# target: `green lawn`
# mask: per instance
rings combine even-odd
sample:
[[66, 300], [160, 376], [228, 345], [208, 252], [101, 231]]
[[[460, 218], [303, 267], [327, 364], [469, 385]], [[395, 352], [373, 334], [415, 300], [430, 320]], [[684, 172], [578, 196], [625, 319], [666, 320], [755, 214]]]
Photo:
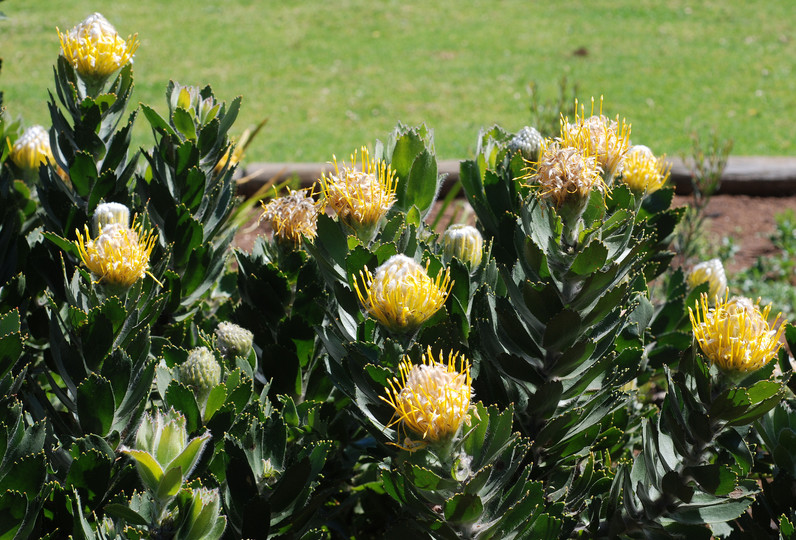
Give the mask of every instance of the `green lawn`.
[[[624, 115], [633, 125], [633, 141], [673, 155], [689, 150], [689, 130], [716, 127], [722, 137], [735, 139], [734, 155], [790, 155], [796, 150], [793, 133], [796, 122], [796, 38], [793, 34], [793, 7], [790, 0], [726, 0], [697, 2], [681, 0], [505, 1], [322, 1], [229, 0], [225, 2], [163, 1], [10, 0], [0, 4], [8, 19], [0, 22], [1, 86], [10, 115], [22, 115], [26, 123], [48, 123], [47, 90], [53, 88], [51, 67], [60, 49], [55, 28], [68, 29], [93, 11], [101, 11], [124, 36], [137, 32], [141, 43], [135, 58], [136, 99], [164, 111], [164, 91], [169, 78], [185, 84], [212, 85], [217, 95], [227, 100], [242, 93], [245, 105], [236, 131], [267, 117], [271, 120], [249, 150], [249, 161], [325, 161], [386, 136], [396, 123], [426, 123], [435, 130], [438, 157], [448, 159], [470, 157], [479, 128], [496, 122], [514, 131], [529, 121], [527, 84], [536, 80], [544, 98], [554, 99], [562, 75], [577, 83], [581, 100], [604, 95], [607, 113]], [[135, 141], [148, 145], [146, 122], [140, 116]]]

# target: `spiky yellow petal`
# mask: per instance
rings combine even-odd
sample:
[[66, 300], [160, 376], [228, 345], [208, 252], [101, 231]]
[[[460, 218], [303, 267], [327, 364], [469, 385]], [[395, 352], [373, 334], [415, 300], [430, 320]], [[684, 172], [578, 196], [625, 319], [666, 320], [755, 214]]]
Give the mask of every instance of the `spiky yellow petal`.
[[356, 151], [351, 157], [351, 165], [347, 166], [343, 161], [340, 165], [334, 157], [335, 174], [324, 174], [321, 179], [323, 195], [340, 219], [354, 229], [373, 227], [390, 209], [396, 201], [395, 193], [397, 186], [396, 173], [383, 161], [371, 160], [367, 148], [362, 146], [360, 167], [356, 166]]
[[449, 352], [446, 362], [441, 351], [437, 362], [430, 347], [422, 357], [422, 364], [413, 365], [407, 357], [399, 364], [400, 382], [397, 377], [390, 381], [387, 396], [381, 398], [395, 409], [393, 424], [399, 422], [415, 434], [421, 436], [421, 441], [412, 441], [410, 436], [407, 447], [411, 449], [418, 448], [417, 442], [437, 442], [450, 439], [469, 418], [467, 414], [470, 408], [472, 393], [472, 384], [469, 362], [457, 353]]
[[288, 242], [295, 246], [299, 246], [303, 237], [311, 241], [315, 238], [317, 231], [317, 220], [323, 206], [322, 202], [313, 200], [313, 188], [292, 191], [288, 187], [288, 195], [270, 200], [267, 204], [263, 203], [263, 213], [260, 219], [265, 220], [272, 228], [275, 238]]
[[404, 255], [399, 254], [393, 256], [376, 269], [375, 275], [371, 274], [367, 266], [361, 273], [362, 289], [357, 279], [354, 285], [360, 300], [368, 312], [388, 329], [398, 333], [407, 333], [415, 330], [438, 311], [443, 306], [452, 286], [449, 269], [439, 272], [435, 280], [427, 275], [428, 262], [425, 269], [412, 259]]
[[114, 222], [104, 227], [100, 227], [100, 234], [92, 239], [88, 227], [85, 227], [85, 238], [80, 232], [76, 231], [77, 236], [76, 245], [83, 263], [99, 281], [117, 287], [125, 289], [130, 287], [147, 273], [149, 266], [149, 258], [156, 241], [156, 236], [154, 232], [144, 232], [140, 224], [132, 229]]
[[82, 77], [98, 80], [104, 79], [131, 61], [139, 43], [135, 36], [130, 36], [125, 40], [121, 38], [113, 26], [100, 13], [94, 13], [69, 31], [62, 33], [57, 29], [63, 55]]
[[689, 307], [689, 314], [694, 334], [701, 349], [711, 362], [726, 371], [733, 373], [747, 373], [762, 368], [775, 357], [781, 345], [780, 340], [785, 324], [778, 315], [772, 326], [768, 321], [771, 305], [766, 306], [761, 312], [759, 305], [746, 298], [736, 297], [722, 301], [717, 301], [715, 307], [709, 308], [707, 295], [703, 293], [696, 311]]

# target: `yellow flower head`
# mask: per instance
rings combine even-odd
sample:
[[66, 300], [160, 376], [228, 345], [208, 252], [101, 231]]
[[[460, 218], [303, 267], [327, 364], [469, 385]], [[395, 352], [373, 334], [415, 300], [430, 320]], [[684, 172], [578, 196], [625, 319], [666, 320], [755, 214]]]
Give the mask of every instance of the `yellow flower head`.
[[539, 161], [531, 166], [528, 176], [532, 185], [537, 185], [540, 189], [539, 194], [541, 198], [551, 200], [558, 209], [568, 200], [581, 201], [586, 201], [594, 188], [604, 192], [605, 186], [602, 177], [602, 170], [595, 157], [576, 147], [562, 146], [559, 142], [547, 140], [543, 145]]
[[34, 125], [25, 130], [15, 143], [9, 155], [14, 164], [20, 168], [27, 171], [37, 171], [41, 164], [49, 163], [54, 164], [55, 160], [50, 145], [48, 132], [45, 128], [39, 125]]
[[724, 269], [720, 259], [716, 258], [702, 262], [694, 266], [688, 274], [686, 279], [688, 287], [692, 289], [703, 283], [707, 282], [709, 285], [708, 297], [712, 304], [716, 298], [724, 297], [727, 290], [727, 282]]
[[623, 160], [622, 165], [621, 179], [634, 193], [644, 195], [655, 191], [663, 187], [670, 174], [671, 165], [666, 163], [664, 155], [657, 159], [648, 147], [640, 145], [632, 147]]
[[62, 34], [57, 28], [63, 55], [82, 77], [97, 80], [103, 80], [120, 68], [130, 62], [139, 44], [135, 36], [128, 36], [127, 40], [122, 39], [112, 25], [100, 13], [94, 13], [72, 29]]
[[156, 235], [151, 231], [145, 234], [140, 225], [132, 229], [117, 223], [113, 223], [100, 228], [100, 234], [92, 239], [88, 227], [85, 227], [85, 238], [80, 232], [76, 230], [77, 237], [76, 244], [82, 260], [85, 265], [100, 281], [119, 288], [127, 289], [147, 273], [149, 266], [149, 258], [156, 241]]
[[393, 424], [399, 422], [417, 435], [422, 436], [422, 441], [414, 441], [408, 436], [406, 447], [410, 449], [418, 449], [418, 443], [446, 441], [456, 434], [464, 422], [469, 422], [468, 412], [470, 408], [472, 394], [470, 368], [469, 363], [462, 357], [459, 361], [459, 354], [449, 353], [446, 363], [440, 351], [439, 361], [435, 360], [429, 346], [427, 353], [422, 356], [422, 364], [414, 365], [407, 357], [399, 364], [400, 382], [397, 377], [389, 382], [390, 387], [387, 391], [387, 397], [381, 398], [395, 409]]
[[778, 315], [772, 328], [767, 321], [772, 305], [766, 306], [761, 312], [759, 305], [744, 297], [736, 297], [723, 301], [717, 301], [715, 308], [709, 308], [707, 295], [703, 294], [695, 313], [689, 306], [689, 314], [694, 334], [703, 352], [711, 362], [726, 371], [733, 373], [747, 373], [760, 369], [775, 357], [781, 345], [780, 340], [785, 324]]
[[401, 333], [414, 331], [437, 312], [444, 304], [452, 286], [449, 269], [439, 273], [435, 280], [427, 275], [428, 262], [425, 269], [412, 259], [402, 254], [393, 256], [376, 269], [375, 275], [371, 274], [367, 267], [360, 274], [362, 282], [362, 290], [357, 279], [354, 284], [358, 296], [363, 305], [370, 314], [391, 331]]
[[610, 176], [617, 170], [629, 148], [630, 125], [623, 119], [620, 127], [618, 117], [614, 121], [602, 115], [602, 99], [601, 97], [599, 114], [594, 116], [594, 102], [592, 98], [592, 115], [586, 119], [581, 106], [581, 114], [577, 113], [577, 101], [575, 119], [573, 124], [562, 118], [561, 125], [561, 144], [581, 149], [586, 154], [595, 156], [603, 171]]
[[397, 186], [395, 172], [383, 161], [371, 160], [367, 148], [362, 146], [361, 164], [359, 168], [356, 167], [356, 151], [351, 157], [351, 167], [343, 163], [339, 165], [335, 157], [334, 162], [335, 174], [324, 174], [321, 179], [323, 194], [326, 200], [343, 222], [355, 229], [373, 227], [387, 213], [396, 201], [395, 193]]
[[273, 230], [275, 238], [291, 243], [298, 247], [303, 237], [312, 240], [316, 237], [317, 219], [323, 205], [321, 201], [317, 202], [312, 197], [313, 188], [293, 191], [288, 188], [288, 195], [273, 199], [266, 204], [262, 205], [264, 211], [260, 219], [266, 220]]

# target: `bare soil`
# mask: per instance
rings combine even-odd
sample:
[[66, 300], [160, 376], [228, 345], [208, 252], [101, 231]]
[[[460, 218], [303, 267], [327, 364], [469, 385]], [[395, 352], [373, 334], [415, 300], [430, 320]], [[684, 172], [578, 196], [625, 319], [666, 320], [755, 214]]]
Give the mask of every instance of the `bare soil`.
[[[739, 248], [734, 259], [727, 264], [727, 270], [732, 273], [747, 267], [754, 263], [756, 258], [775, 253], [770, 237], [776, 229], [775, 215], [787, 209], [796, 210], [796, 196], [782, 197], [762, 197], [742, 195], [715, 195], [709, 202], [706, 209], [707, 219], [707, 233], [711, 242], [720, 243], [724, 237], [731, 237]], [[255, 216], [247, 225], [241, 228], [234, 241], [235, 246], [245, 250], [250, 250], [257, 235], [268, 233], [267, 225], [258, 223]], [[674, 207], [688, 204], [690, 196], [675, 196]]]

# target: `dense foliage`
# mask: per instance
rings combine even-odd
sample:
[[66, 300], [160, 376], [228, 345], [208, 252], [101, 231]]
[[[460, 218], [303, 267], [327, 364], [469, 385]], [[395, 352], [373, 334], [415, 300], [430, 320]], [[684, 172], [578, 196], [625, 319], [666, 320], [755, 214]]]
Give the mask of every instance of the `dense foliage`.
[[[265, 205], [264, 215], [274, 234], [258, 238], [250, 252], [232, 248], [236, 154], [228, 137], [242, 101], [220, 102], [210, 90], [168, 83], [165, 115], [145, 104], [130, 113], [135, 38], [124, 40], [97, 14], [64, 35], [50, 99], [51, 129], [24, 134], [4, 117], [0, 126], [0, 390], [0, 537], [151, 538], [545, 538], [796, 537], [796, 413], [791, 363], [780, 338], [796, 343], [796, 330], [750, 300], [728, 297], [714, 271], [688, 275], [670, 268], [670, 244], [683, 210], [674, 207], [664, 162], [642, 146], [630, 147], [628, 126], [596, 114], [563, 118], [557, 138], [544, 138], [532, 127], [513, 135], [496, 126], [479, 133], [476, 158], [462, 162], [460, 179], [477, 224], [437, 234], [427, 223], [442, 185], [429, 128], [403, 126], [319, 180], [318, 189], [291, 191]], [[152, 127], [153, 145], [137, 152], [130, 149], [130, 130], [140, 113]]]

